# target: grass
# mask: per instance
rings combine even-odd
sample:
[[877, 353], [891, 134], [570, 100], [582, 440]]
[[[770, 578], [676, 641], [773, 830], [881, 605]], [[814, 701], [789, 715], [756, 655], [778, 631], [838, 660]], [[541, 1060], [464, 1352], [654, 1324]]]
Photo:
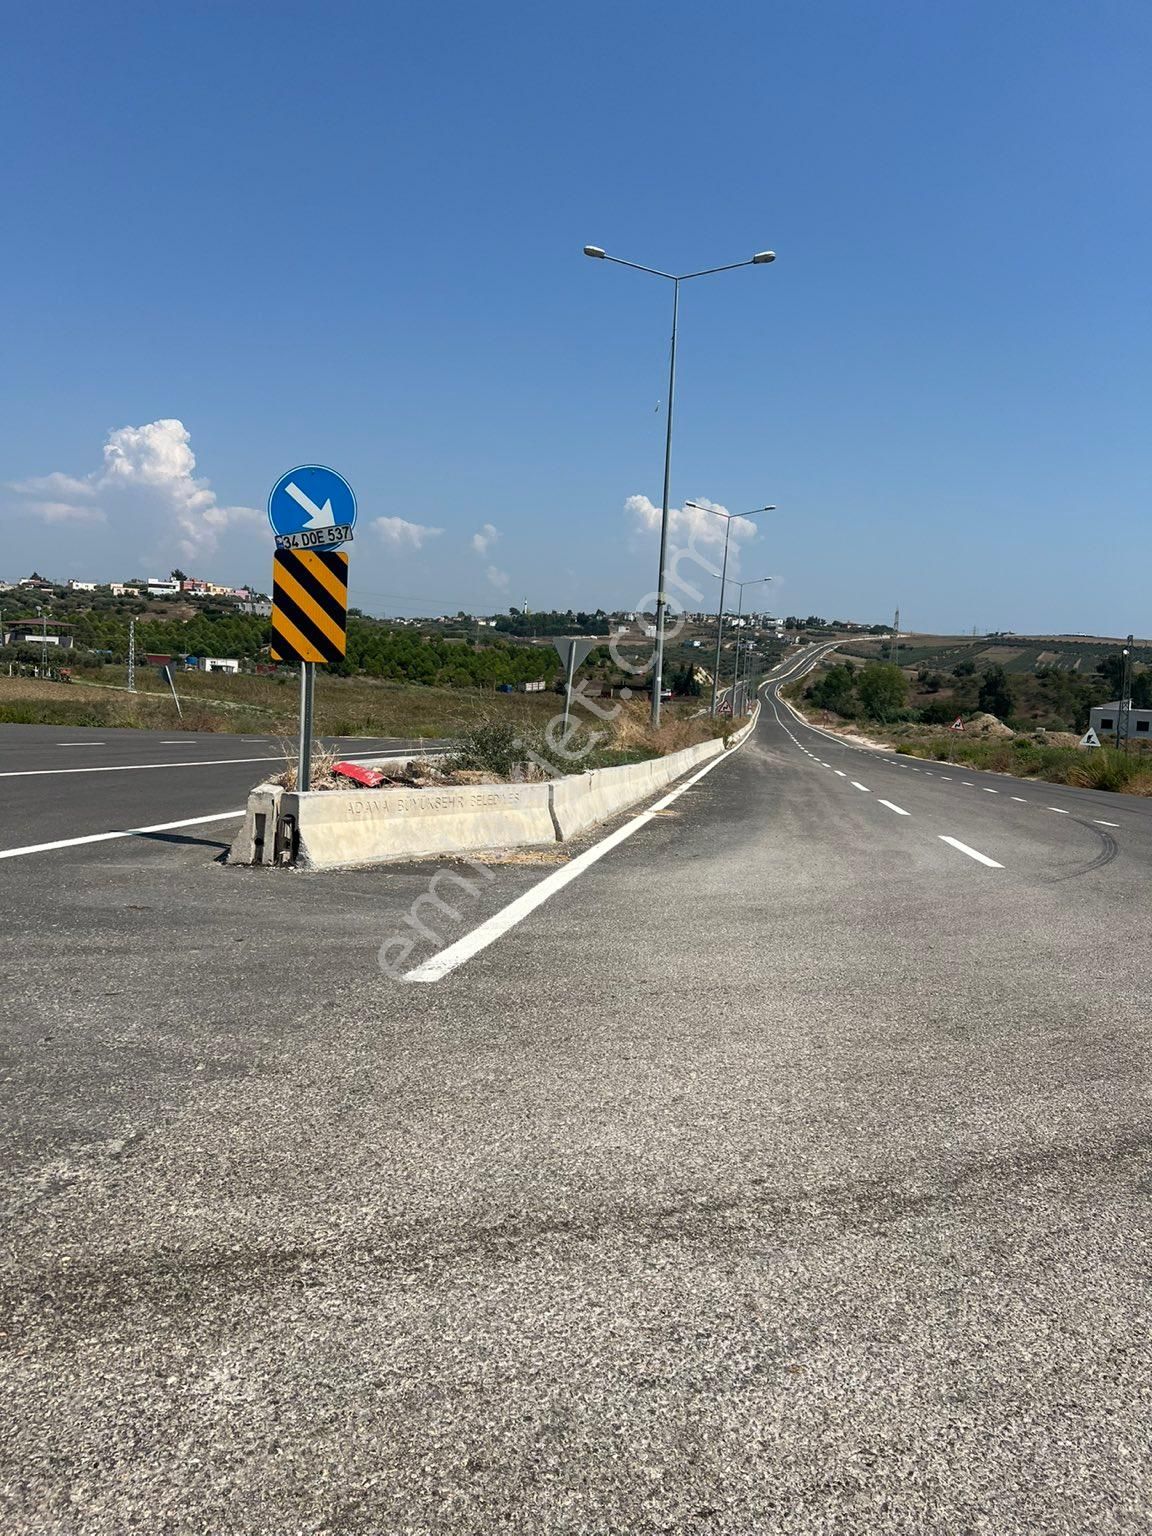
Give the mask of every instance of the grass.
[[[298, 687], [295, 678], [280, 679], [268, 676], [178, 673], [174, 678], [185, 714], [180, 719], [163, 677], [146, 668], [138, 669], [136, 694], [124, 692], [124, 670], [107, 668], [78, 673], [76, 683], [65, 684], [32, 678], [0, 678], [0, 722], [126, 728], [293, 735], [297, 729]], [[503, 694], [475, 689], [441, 689], [361, 678], [334, 678], [317, 671], [314, 725], [319, 735], [396, 736], [431, 739], [457, 734], [483, 718], [496, 717], [524, 727], [543, 727], [561, 705], [556, 694]]]
[[941, 737], [925, 741], [899, 743], [896, 750], [905, 755], [958, 764], [1052, 783], [1152, 797], [1152, 758], [1141, 753], [1128, 755], [1113, 748], [1082, 749], [1043, 745], [1024, 735], [990, 740], [960, 740]]

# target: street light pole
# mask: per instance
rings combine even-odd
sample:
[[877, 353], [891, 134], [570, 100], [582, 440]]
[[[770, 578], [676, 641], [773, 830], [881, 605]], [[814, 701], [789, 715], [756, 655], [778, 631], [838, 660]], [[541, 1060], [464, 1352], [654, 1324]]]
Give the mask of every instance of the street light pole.
[[767, 264], [776, 260], [774, 251], [762, 251], [744, 261], [688, 273], [676, 275], [608, 255], [602, 248], [586, 245], [583, 250], [586, 256], [620, 265], [671, 281], [674, 293], [667, 410], [665, 455], [658, 574], [656, 594], [656, 630], [651, 702], [651, 721], [653, 728], [659, 728], [663, 671], [666, 606], [665, 579], [669, 517], [671, 454], [673, 425], [679, 286], [684, 281], [756, 264]]
[[[732, 709], [735, 716], [737, 704], [737, 693], [740, 677], [740, 662], [741, 638], [738, 632], [734, 667]], [[740, 593], [737, 616], [738, 621], [742, 616], [743, 588], [750, 585], [773, 581], [771, 576], [761, 578], [751, 578], [743, 582], [733, 583], [739, 587]], [[715, 579], [719, 579], [716, 573], [712, 573]], [[715, 707], [711, 713], [715, 714]]]
[[731, 523], [736, 518], [748, 520], [762, 512], [778, 510], [774, 504], [753, 510], [744, 514], [729, 514], [717, 508], [704, 506], [692, 500], [685, 500], [685, 506], [726, 518], [726, 525], [721, 580], [716, 649], [710, 714], [713, 718], [717, 713], [723, 630], [727, 569]]

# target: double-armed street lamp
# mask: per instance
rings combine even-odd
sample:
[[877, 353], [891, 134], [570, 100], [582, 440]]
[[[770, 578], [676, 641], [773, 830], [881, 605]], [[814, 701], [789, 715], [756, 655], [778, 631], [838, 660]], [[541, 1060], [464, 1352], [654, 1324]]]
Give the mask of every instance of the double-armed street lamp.
[[669, 513], [670, 473], [675, 381], [679, 288], [680, 284], [691, 279], [752, 265], [767, 264], [775, 261], [775, 253], [770, 250], [759, 252], [744, 261], [678, 275], [611, 256], [598, 246], [586, 245], [583, 249], [586, 256], [631, 268], [672, 282], [674, 292], [666, 425], [666, 434], [656, 613], [656, 638], [651, 699], [651, 718], [654, 728], [660, 724], [660, 698], [662, 685], [666, 596], [664, 591]]
[[706, 506], [688, 499], [685, 505], [726, 519], [722, 571], [719, 577], [721, 581], [714, 675], [710, 713], [714, 717], [717, 711], [720, 667], [729, 545], [732, 521], [736, 519], [747, 520], [762, 513], [778, 510], [775, 505], [770, 505], [741, 514], [731, 514], [714, 507]]

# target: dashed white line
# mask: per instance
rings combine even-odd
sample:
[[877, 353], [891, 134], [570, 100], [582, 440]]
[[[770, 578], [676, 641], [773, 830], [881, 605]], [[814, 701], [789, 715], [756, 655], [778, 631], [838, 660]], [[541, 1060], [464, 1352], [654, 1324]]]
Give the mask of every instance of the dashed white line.
[[854, 787], [863, 792], [871, 792], [869, 788], [856, 781], [850, 781]]
[[1024, 797], [1012, 796], [1010, 798], [1014, 801], [1018, 803], [1029, 803]]
[[1058, 814], [1069, 814], [1068, 811], [1061, 808], [1048, 806], [1050, 807], [1046, 808]]
[[952, 782], [951, 776], [940, 775], [943, 781], [948, 782]]
[[1098, 824], [1114, 828], [1118, 828], [1120, 824], [1096, 818], [1095, 820]]
[[58, 747], [82, 747], [103, 746], [106, 744], [102, 741], [79, 741], [59, 742], [55, 744]]
[[939, 835], [941, 840], [980, 863], [991, 868], [1002, 869], [1003, 865], [956, 839], [945, 835]]
[[845, 771], [841, 770], [834, 770], [837, 776], [847, 777]]
[[998, 794], [999, 792], [998, 790], [985, 786], [981, 786], [982, 790], [987, 793]]
[[878, 803], [882, 804], [893, 811], [897, 814], [904, 816], [911, 815], [906, 810], [885, 799], [881, 799]]
[[973, 787], [972, 781], [960, 781], [963, 786], [967, 787]]

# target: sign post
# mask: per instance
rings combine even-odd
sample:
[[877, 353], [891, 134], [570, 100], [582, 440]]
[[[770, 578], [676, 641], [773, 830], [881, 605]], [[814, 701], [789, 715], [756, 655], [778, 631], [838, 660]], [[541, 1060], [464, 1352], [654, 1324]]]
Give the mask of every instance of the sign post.
[[300, 663], [300, 720], [297, 789], [303, 793], [310, 789], [316, 663], [327, 664], [341, 660], [346, 652], [348, 557], [338, 546], [352, 539], [357, 513], [355, 494], [342, 476], [322, 465], [303, 465], [278, 479], [268, 499], [268, 518], [275, 537], [271, 659]]
[[573, 637], [556, 637], [553, 641], [554, 647], [564, 662], [566, 670], [565, 683], [565, 706], [562, 730], [567, 731], [569, 723], [575, 671], [595, 646], [600, 643], [597, 639], [588, 639]]

